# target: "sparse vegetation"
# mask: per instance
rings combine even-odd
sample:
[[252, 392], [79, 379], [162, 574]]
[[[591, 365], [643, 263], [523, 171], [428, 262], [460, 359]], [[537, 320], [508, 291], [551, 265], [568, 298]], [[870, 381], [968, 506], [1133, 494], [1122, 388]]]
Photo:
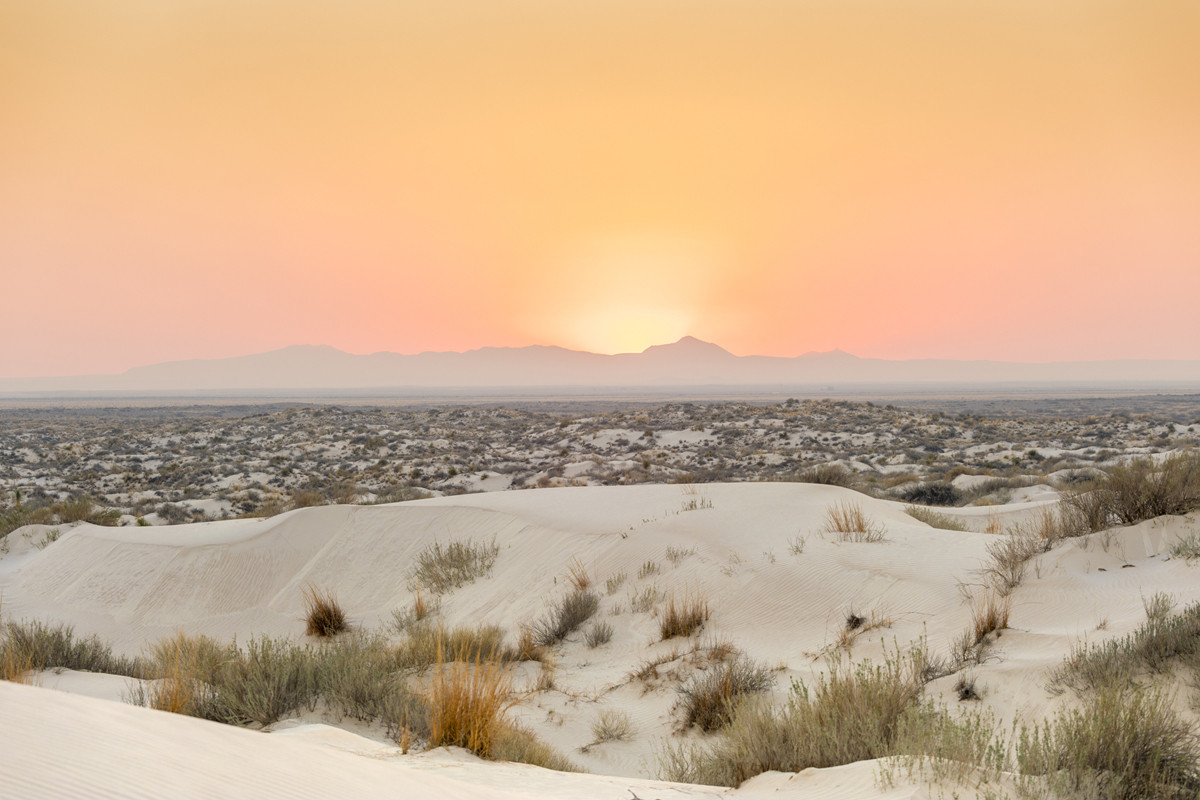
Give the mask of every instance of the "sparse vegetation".
[[1011, 600], [1009, 595], [988, 590], [972, 607], [972, 628], [975, 644], [982, 643], [990, 634], [1000, 632], [1008, 627], [1011, 605]]
[[827, 533], [835, 534], [839, 541], [875, 543], [886, 541], [885, 529], [864, 512], [861, 504], [851, 501], [843, 501], [826, 508], [826, 518], [823, 530]]
[[450, 541], [444, 545], [440, 542], [435, 542], [424, 549], [416, 556], [409, 583], [411, 590], [424, 588], [436, 594], [442, 594], [490, 574], [499, 553], [499, 547], [494, 540], [486, 544], [467, 539]]
[[607, 643], [611, 640], [613, 633], [613, 629], [612, 625], [606, 622], [597, 622], [590, 626], [585, 635], [585, 640], [589, 648], [594, 648]]

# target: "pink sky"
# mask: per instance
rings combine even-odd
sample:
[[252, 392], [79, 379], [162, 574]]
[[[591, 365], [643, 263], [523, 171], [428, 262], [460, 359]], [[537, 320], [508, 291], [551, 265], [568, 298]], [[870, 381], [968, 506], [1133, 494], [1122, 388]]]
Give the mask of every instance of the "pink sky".
[[963, 4], [946, 0], [794, 3], [768, 0], [695, 4], [678, 0], [414, 4], [204, 0], [156, 2], [17, 0], [0, 7], [0, 243], [5, 305], [0, 322], [0, 377], [109, 372], [163, 360], [237, 355], [304, 343], [332, 345], [352, 352], [458, 350], [490, 345], [555, 344], [604, 352], [636, 350], [691, 334], [741, 354], [791, 355], [835, 348], [873, 357], [1030, 360], [1200, 357], [1200, 4], [1174, 1]]

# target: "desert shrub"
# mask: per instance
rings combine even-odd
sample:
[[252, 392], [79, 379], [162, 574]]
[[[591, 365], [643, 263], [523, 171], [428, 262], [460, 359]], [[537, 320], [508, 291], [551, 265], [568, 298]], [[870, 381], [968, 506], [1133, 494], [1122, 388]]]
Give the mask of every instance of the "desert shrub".
[[552, 770], [568, 772], [580, 772], [579, 768], [555, 749], [536, 736], [531, 730], [517, 723], [502, 720], [493, 731], [490, 756], [497, 760], [524, 763]]
[[960, 520], [945, 514], [937, 512], [925, 507], [909, 505], [904, 508], [905, 512], [910, 516], [934, 528], [957, 531], [968, 531], [967, 526]]
[[220, 644], [209, 637], [197, 636], [190, 637], [181, 632], [155, 643], [149, 649], [146, 672], [153, 682], [136, 687], [129, 699], [136, 704], [167, 711], [221, 721], [225, 716], [220, 703], [219, 688], [223, 665], [238, 657], [235, 647]]
[[738, 702], [749, 696], [764, 692], [769, 689], [773, 681], [770, 671], [761, 665], [744, 658], [736, 658], [692, 678], [678, 690], [681, 696], [680, 704], [684, 712], [685, 724], [689, 727], [697, 727], [706, 732], [715, 730], [728, 724]]
[[100, 640], [98, 636], [76, 637], [72, 626], [63, 624], [53, 625], [39, 621], [23, 621], [5, 623], [3, 648], [16, 663], [27, 663], [29, 669], [39, 671], [51, 668], [59, 668], [138, 677], [143, 673], [143, 666], [138, 660], [114, 656], [111, 647]]
[[812, 689], [796, 681], [784, 707], [775, 709], [763, 702], [745, 702], [736, 708], [729, 723], [718, 739], [706, 746], [668, 746], [660, 753], [659, 770], [663, 779], [735, 787], [750, 778], [767, 771], [798, 772], [809, 767], [828, 767], [892, 755], [902, 718], [916, 708], [922, 690], [917, 659], [895, 654], [879, 666], [866, 662], [852, 667], [834, 660]]
[[594, 648], [607, 643], [611, 640], [614, 631], [612, 625], [606, 622], [597, 622], [590, 626], [585, 635], [585, 640], [589, 648]]
[[346, 614], [330, 590], [320, 590], [310, 584], [302, 589], [305, 606], [306, 634], [324, 637], [334, 636], [346, 630], [349, 625]]
[[826, 463], [813, 466], [798, 473], [795, 478], [796, 482], [836, 486], [847, 488], [855, 488], [859, 483], [858, 474], [839, 464]]
[[901, 499], [908, 503], [927, 506], [952, 506], [959, 505], [963, 499], [963, 494], [951, 484], [943, 481], [934, 481], [907, 488], [899, 494]]
[[615, 709], [605, 709], [600, 711], [596, 719], [592, 722], [591, 729], [595, 743], [602, 743], [612, 741], [624, 741], [632, 737], [634, 730], [632, 719], [627, 712]]
[[636, 613], [645, 613], [651, 611], [659, 600], [660, 594], [657, 586], [651, 585], [644, 588], [630, 595], [630, 608]]
[[321, 648], [316, 654], [316, 670], [317, 692], [334, 711], [361, 721], [368, 721], [381, 716], [391, 694], [400, 690], [404, 680], [398, 675], [396, 654], [381, 636], [355, 632]]
[[552, 646], [561, 641], [576, 630], [596, 612], [599, 606], [599, 597], [593, 592], [576, 590], [564, 597], [548, 616], [533, 625], [534, 639], [536, 644], [547, 647]]
[[89, 497], [74, 497], [52, 505], [51, 509], [60, 523], [87, 522], [93, 524], [107, 526], [116, 526], [122, 513], [116, 509], [106, 509], [98, 507]]
[[1122, 524], [1130, 524], [1160, 516], [1184, 514], [1200, 505], [1200, 456], [1192, 454], [1174, 454], [1156, 465], [1148, 459], [1139, 459], [1128, 464], [1115, 466], [1100, 480], [1100, 491], [1106, 499], [1110, 513]]
[[245, 649], [223, 665], [218, 678], [217, 692], [224, 721], [240, 724], [255, 723], [266, 726], [304, 707], [313, 707], [319, 687], [316, 660], [311, 649], [286, 640], [262, 637], [249, 640]]
[[1064, 711], [1040, 726], [1022, 729], [1016, 743], [1016, 761], [1023, 776], [1044, 776], [1044, 783], [1053, 796], [1073, 798], [1082, 797], [1110, 800], [1139, 800], [1143, 798], [1194, 798], [1200, 796], [1200, 743], [1193, 726], [1176, 716], [1168, 698], [1159, 691], [1109, 685], [1100, 690], [1084, 709]]
[[56, 522], [55, 515], [48, 506], [30, 503], [25, 503], [0, 511], [0, 537], [18, 528], [33, 524], [51, 525]]
[[822, 529], [827, 533], [835, 534], [840, 541], [875, 543], [885, 541], [886, 537], [884, 528], [867, 515], [860, 504], [856, 502], [840, 502], [826, 508], [826, 519]]
[[450, 541], [446, 545], [436, 542], [422, 550], [417, 556], [409, 578], [409, 589], [426, 588], [438, 595], [490, 574], [500, 550], [494, 539], [488, 543], [477, 542], [472, 539]]
[[1170, 553], [1172, 557], [1185, 559], [1189, 562], [1200, 558], [1200, 531], [1190, 531], [1170, 547]]
[[1016, 530], [1008, 534], [999, 536], [988, 542], [986, 548], [988, 560], [983, 569], [983, 575], [993, 589], [1002, 595], [1007, 595], [1024, 580], [1028, 561], [1036, 555], [1045, 551], [1048, 542], [1035, 533]]
[[659, 574], [660, 568], [656, 562], [649, 560], [642, 564], [639, 570], [638, 577], [640, 579], [644, 579], [653, 575]]
[[1190, 662], [1200, 655], [1200, 603], [1196, 603], [1173, 615], [1153, 617], [1130, 634], [1093, 645], [1084, 644], [1074, 647], [1061, 665], [1051, 673], [1049, 684], [1050, 690], [1061, 691], [1070, 688], [1077, 692], [1097, 691], [1109, 685], [1128, 686], [1139, 673], [1163, 673], [1175, 659], [1183, 659]]
[[665, 640], [679, 636], [689, 636], [700, 629], [710, 617], [710, 611], [707, 600], [698, 594], [687, 594], [679, 600], [672, 594], [660, 615], [660, 639]]
[[672, 546], [668, 546], [665, 551], [665, 557], [671, 562], [673, 566], [677, 566], [684, 559], [695, 554], [695, 548], [685, 548]]
[[1063, 493], [1062, 507], [1064, 519], [1072, 534], [1076, 536], [1103, 530], [1108, 527], [1112, 521], [1110, 507], [1106, 493], [1100, 488], [1098, 481], [1071, 487]]
[[471, 660], [440, 650], [425, 697], [430, 748], [446, 745], [464, 747], [482, 757], [492, 757], [494, 743], [504, 714], [514, 701], [510, 700], [511, 676], [499, 660], [478, 658]]

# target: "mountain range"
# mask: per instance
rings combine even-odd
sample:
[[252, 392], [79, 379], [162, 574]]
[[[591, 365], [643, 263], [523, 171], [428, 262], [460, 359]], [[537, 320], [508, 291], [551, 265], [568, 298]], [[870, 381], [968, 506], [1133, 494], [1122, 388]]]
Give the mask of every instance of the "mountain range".
[[328, 346], [293, 346], [268, 352], [229, 358], [173, 361], [132, 368], [120, 374], [30, 378], [0, 378], [0, 393], [109, 392], [179, 392], [400, 389], [512, 387], [516, 388], [740, 386], [773, 387], [884, 384], [1030, 384], [1139, 386], [1148, 388], [1166, 384], [1200, 388], [1200, 360], [1122, 360], [1032, 363], [927, 359], [895, 360], [860, 358], [839, 350], [809, 353], [795, 357], [736, 356], [721, 347], [689, 336], [671, 344], [651, 346], [639, 353], [605, 355], [550, 346], [489, 347], [461, 352], [427, 352], [409, 355], [387, 352], [357, 355]]

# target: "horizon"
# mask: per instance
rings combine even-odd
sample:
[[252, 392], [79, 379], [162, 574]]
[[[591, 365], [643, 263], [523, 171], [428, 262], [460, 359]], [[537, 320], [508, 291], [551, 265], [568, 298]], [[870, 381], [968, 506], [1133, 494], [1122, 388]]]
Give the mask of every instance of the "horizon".
[[737, 353], [784, 357], [839, 349], [863, 358], [985, 360], [1027, 363], [1129, 359], [1200, 359], [1200, 228], [1200, 94], [1191, 32], [1200, 29], [1200, 5], [1184, 0], [977, 7], [938, 0], [685, 5], [675, 0], [571, 4], [453, 0], [433, 5], [207, 0], [167, 4], [17, 0], [0, 6], [0, 62], [6, 111], [0, 129], [0, 255], [9, 303], [0, 320], [0, 377], [108, 374], [163, 361], [228, 358], [316, 340], [350, 353], [413, 353], [543, 345], [608, 354], [633, 352], [689, 334]]

